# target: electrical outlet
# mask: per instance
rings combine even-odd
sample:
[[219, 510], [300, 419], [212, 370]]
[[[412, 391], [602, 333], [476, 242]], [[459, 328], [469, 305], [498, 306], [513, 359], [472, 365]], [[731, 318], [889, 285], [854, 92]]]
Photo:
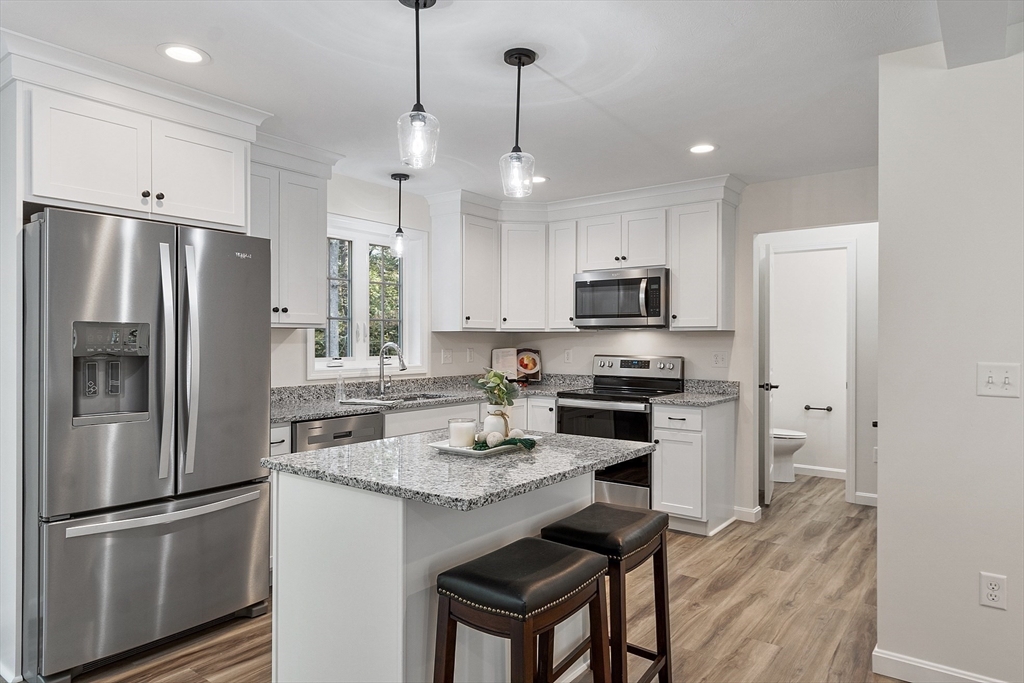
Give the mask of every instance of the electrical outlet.
[[729, 368], [728, 356], [728, 352], [717, 352], [712, 354], [712, 367], [725, 368]]
[[981, 605], [1003, 610], [1007, 610], [1006, 601], [1006, 585], [1007, 577], [1003, 576], [984, 572], [980, 572], [980, 592], [979, 601]]
[[564, 363], [573, 363], [573, 354], [572, 349], [564, 349]]
[[466, 363], [473, 363], [475, 360], [475, 353], [474, 348], [470, 347], [466, 347]]
[[453, 353], [452, 349], [442, 349], [441, 354], [441, 364], [453, 364]]

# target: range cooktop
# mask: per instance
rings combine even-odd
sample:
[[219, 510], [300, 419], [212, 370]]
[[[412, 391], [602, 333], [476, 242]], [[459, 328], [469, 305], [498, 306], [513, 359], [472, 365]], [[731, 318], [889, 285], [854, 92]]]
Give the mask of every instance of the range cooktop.
[[556, 395], [561, 398], [576, 398], [596, 400], [647, 402], [654, 397], [683, 391], [683, 369], [684, 359], [680, 357], [648, 356], [622, 356], [596, 355], [593, 361], [594, 382], [592, 388], [561, 391]]

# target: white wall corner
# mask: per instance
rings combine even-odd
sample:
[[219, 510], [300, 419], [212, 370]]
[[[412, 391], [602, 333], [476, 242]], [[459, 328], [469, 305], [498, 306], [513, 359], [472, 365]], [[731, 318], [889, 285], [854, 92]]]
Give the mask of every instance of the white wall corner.
[[738, 506], [734, 507], [735, 513], [735, 518], [740, 521], [751, 523], [755, 523], [761, 520], [762, 514], [762, 509], [760, 506], [753, 508], [746, 508]]
[[872, 654], [872, 669], [874, 673], [910, 683], [1007, 683], [1002, 680], [952, 668], [943, 665], [880, 649], [876, 646]]
[[878, 503], [878, 498], [877, 494], [873, 493], [856, 492], [854, 502], [857, 504], [877, 507]]

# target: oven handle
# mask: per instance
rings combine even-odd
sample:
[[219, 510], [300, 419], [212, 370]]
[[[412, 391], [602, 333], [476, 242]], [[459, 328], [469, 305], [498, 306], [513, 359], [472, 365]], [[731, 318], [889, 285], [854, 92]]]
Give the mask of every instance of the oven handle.
[[646, 300], [646, 294], [648, 279], [646, 277], [641, 279], [639, 291], [639, 302], [641, 317], [648, 317], [648, 314]]
[[620, 402], [563, 398], [559, 398], [557, 402], [558, 406], [563, 407], [570, 407], [589, 408], [612, 411], [637, 412], [641, 412], [646, 413], [650, 412], [650, 404], [646, 403], [626, 402]]

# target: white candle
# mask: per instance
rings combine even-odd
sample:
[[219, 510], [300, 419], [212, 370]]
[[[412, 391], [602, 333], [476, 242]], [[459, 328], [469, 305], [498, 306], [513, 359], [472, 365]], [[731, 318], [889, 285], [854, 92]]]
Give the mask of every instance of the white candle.
[[455, 418], [449, 420], [449, 446], [461, 448], [470, 448], [475, 444], [476, 420], [469, 418]]

